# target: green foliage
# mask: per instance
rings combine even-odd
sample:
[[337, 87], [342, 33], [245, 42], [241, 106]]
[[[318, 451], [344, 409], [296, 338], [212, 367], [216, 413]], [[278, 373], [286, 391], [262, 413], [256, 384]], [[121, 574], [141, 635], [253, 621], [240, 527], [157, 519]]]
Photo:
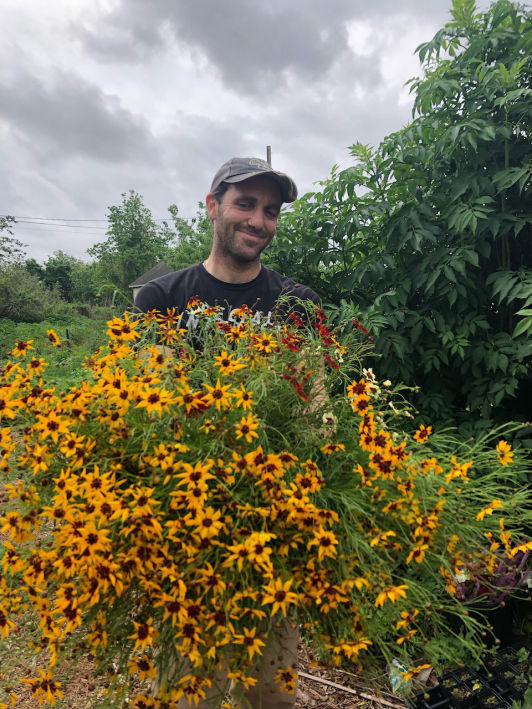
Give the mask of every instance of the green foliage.
[[[174, 230], [172, 233], [178, 243], [172, 251], [166, 262], [175, 271], [204, 261], [209, 255], [212, 244], [212, 224], [204, 204], [199, 202], [196, 216], [189, 220], [179, 217], [177, 205], [171, 205], [168, 209], [172, 217]], [[162, 223], [166, 229], [170, 230], [169, 226], [166, 222]]]
[[51, 255], [41, 266], [33, 259], [26, 260], [25, 267], [29, 273], [35, 275], [50, 289], [57, 288], [62, 298], [69, 302], [77, 301], [87, 303], [96, 301], [96, 290], [94, 279], [96, 272], [95, 264], [88, 264], [60, 250]]
[[282, 219], [272, 261], [313, 287], [332, 304], [352, 300], [361, 308], [365, 323], [374, 334], [381, 375], [422, 388], [423, 399], [416, 402], [433, 421], [465, 422], [468, 434], [507, 418], [527, 419], [532, 388], [530, 366], [532, 323], [531, 177], [532, 173], [532, 15], [510, 0], [500, 0], [480, 14], [470, 0], [454, 1], [451, 21], [417, 51], [424, 67], [424, 76], [410, 81], [415, 97], [413, 122], [402, 130], [387, 137], [375, 151], [356, 143], [350, 148], [356, 165], [340, 172], [335, 168], [318, 193], [304, 195]]
[[126, 302], [131, 298], [128, 289], [129, 284], [160, 261], [166, 259], [169, 253], [170, 243], [176, 235], [165, 225], [159, 227], [152, 217], [150, 210], [145, 206], [140, 195], [131, 190], [128, 194], [122, 193], [122, 203], [118, 206], [110, 206], [108, 216], [109, 226], [107, 239], [88, 249], [88, 253], [96, 258], [98, 263], [98, 278], [101, 288], [121, 293], [122, 301]]
[[20, 261], [24, 253], [24, 244], [13, 237], [13, 227], [16, 223], [15, 217], [10, 216], [0, 216], [0, 266], [7, 263]]
[[51, 290], [35, 275], [28, 272], [23, 265], [14, 263], [0, 268], [0, 318], [9, 318], [17, 322], [37, 322], [56, 314], [69, 312], [68, 304], [61, 298], [57, 289]]
[[[92, 318], [76, 314], [64, 315], [60, 317], [51, 316], [47, 319], [40, 322], [18, 322], [5, 318], [0, 318], [0, 366], [8, 360], [13, 360], [11, 349], [13, 343], [22, 340], [33, 340], [31, 356], [44, 358], [49, 364], [47, 374], [59, 392], [80, 382], [85, 373], [82, 365], [86, 358], [105, 342], [105, 323], [112, 315], [102, 311]], [[52, 347], [47, 335], [48, 329], [54, 329], [61, 341], [60, 347]]]

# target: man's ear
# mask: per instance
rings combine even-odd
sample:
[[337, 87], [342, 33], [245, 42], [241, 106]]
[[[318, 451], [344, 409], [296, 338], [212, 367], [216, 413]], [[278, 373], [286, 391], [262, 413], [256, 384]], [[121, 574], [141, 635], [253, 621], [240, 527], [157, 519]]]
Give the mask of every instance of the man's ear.
[[209, 216], [212, 222], [217, 216], [218, 202], [215, 197], [212, 193], [208, 193], [205, 202]]

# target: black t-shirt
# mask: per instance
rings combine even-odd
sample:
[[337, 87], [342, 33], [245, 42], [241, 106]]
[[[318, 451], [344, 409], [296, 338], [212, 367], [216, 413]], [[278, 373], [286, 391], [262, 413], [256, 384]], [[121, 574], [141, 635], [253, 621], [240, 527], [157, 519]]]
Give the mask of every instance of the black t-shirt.
[[275, 306], [281, 294], [287, 294], [296, 300], [285, 305], [282, 315], [291, 310], [302, 313], [301, 307], [297, 305], [297, 300], [310, 300], [316, 305], [320, 306], [320, 299], [313, 290], [263, 266], [257, 277], [251, 281], [244, 283], [228, 283], [220, 280], [208, 273], [203, 264], [197, 264], [150, 281], [140, 289], [135, 300], [135, 306], [142, 311], [157, 310], [165, 314], [168, 308], [176, 308], [177, 312], [184, 312], [190, 299], [195, 296], [201, 301], [212, 306], [217, 305], [223, 306], [224, 310], [223, 318], [227, 320], [232, 309], [247, 304], [255, 313], [259, 311], [266, 316], [276, 312]]

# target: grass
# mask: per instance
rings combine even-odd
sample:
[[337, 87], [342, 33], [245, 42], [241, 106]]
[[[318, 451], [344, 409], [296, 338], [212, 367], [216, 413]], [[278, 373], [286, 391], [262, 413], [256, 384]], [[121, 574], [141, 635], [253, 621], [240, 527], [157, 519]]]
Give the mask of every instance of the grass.
[[[75, 318], [61, 318], [57, 320], [46, 320], [39, 323], [17, 323], [5, 318], [0, 318], [0, 366], [8, 361], [17, 359], [10, 354], [16, 342], [33, 340], [32, 349], [26, 357], [43, 357], [49, 365], [46, 371], [47, 381], [54, 381], [60, 391], [80, 382], [83, 374], [82, 362], [100, 346], [106, 342], [106, 318], [94, 319], [81, 316]], [[54, 329], [61, 341], [60, 347], [52, 347], [47, 335], [49, 329]]]

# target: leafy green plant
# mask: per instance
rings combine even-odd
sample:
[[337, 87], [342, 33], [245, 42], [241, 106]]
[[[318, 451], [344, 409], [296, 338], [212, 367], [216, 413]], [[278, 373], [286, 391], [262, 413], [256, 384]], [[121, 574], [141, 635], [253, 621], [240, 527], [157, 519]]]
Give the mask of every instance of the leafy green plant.
[[350, 149], [356, 165], [343, 171], [334, 169], [319, 191], [305, 195], [281, 221], [278, 240], [271, 259], [314, 287], [324, 299], [338, 306], [342, 299], [358, 304], [366, 326], [374, 334], [379, 374], [420, 388], [424, 395], [414, 401], [433, 421], [460, 424], [465, 435], [477, 435], [480, 430], [509, 419], [527, 420], [532, 387], [530, 366], [532, 322], [531, 178], [532, 172], [532, 14], [510, 0], [498, 0], [486, 12], [478, 12], [470, 0], [454, 0], [451, 21], [417, 49], [425, 75], [410, 82], [415, 96], [413, 122], [402, 130], [387, 137], [376, 150], [355, 143]]

